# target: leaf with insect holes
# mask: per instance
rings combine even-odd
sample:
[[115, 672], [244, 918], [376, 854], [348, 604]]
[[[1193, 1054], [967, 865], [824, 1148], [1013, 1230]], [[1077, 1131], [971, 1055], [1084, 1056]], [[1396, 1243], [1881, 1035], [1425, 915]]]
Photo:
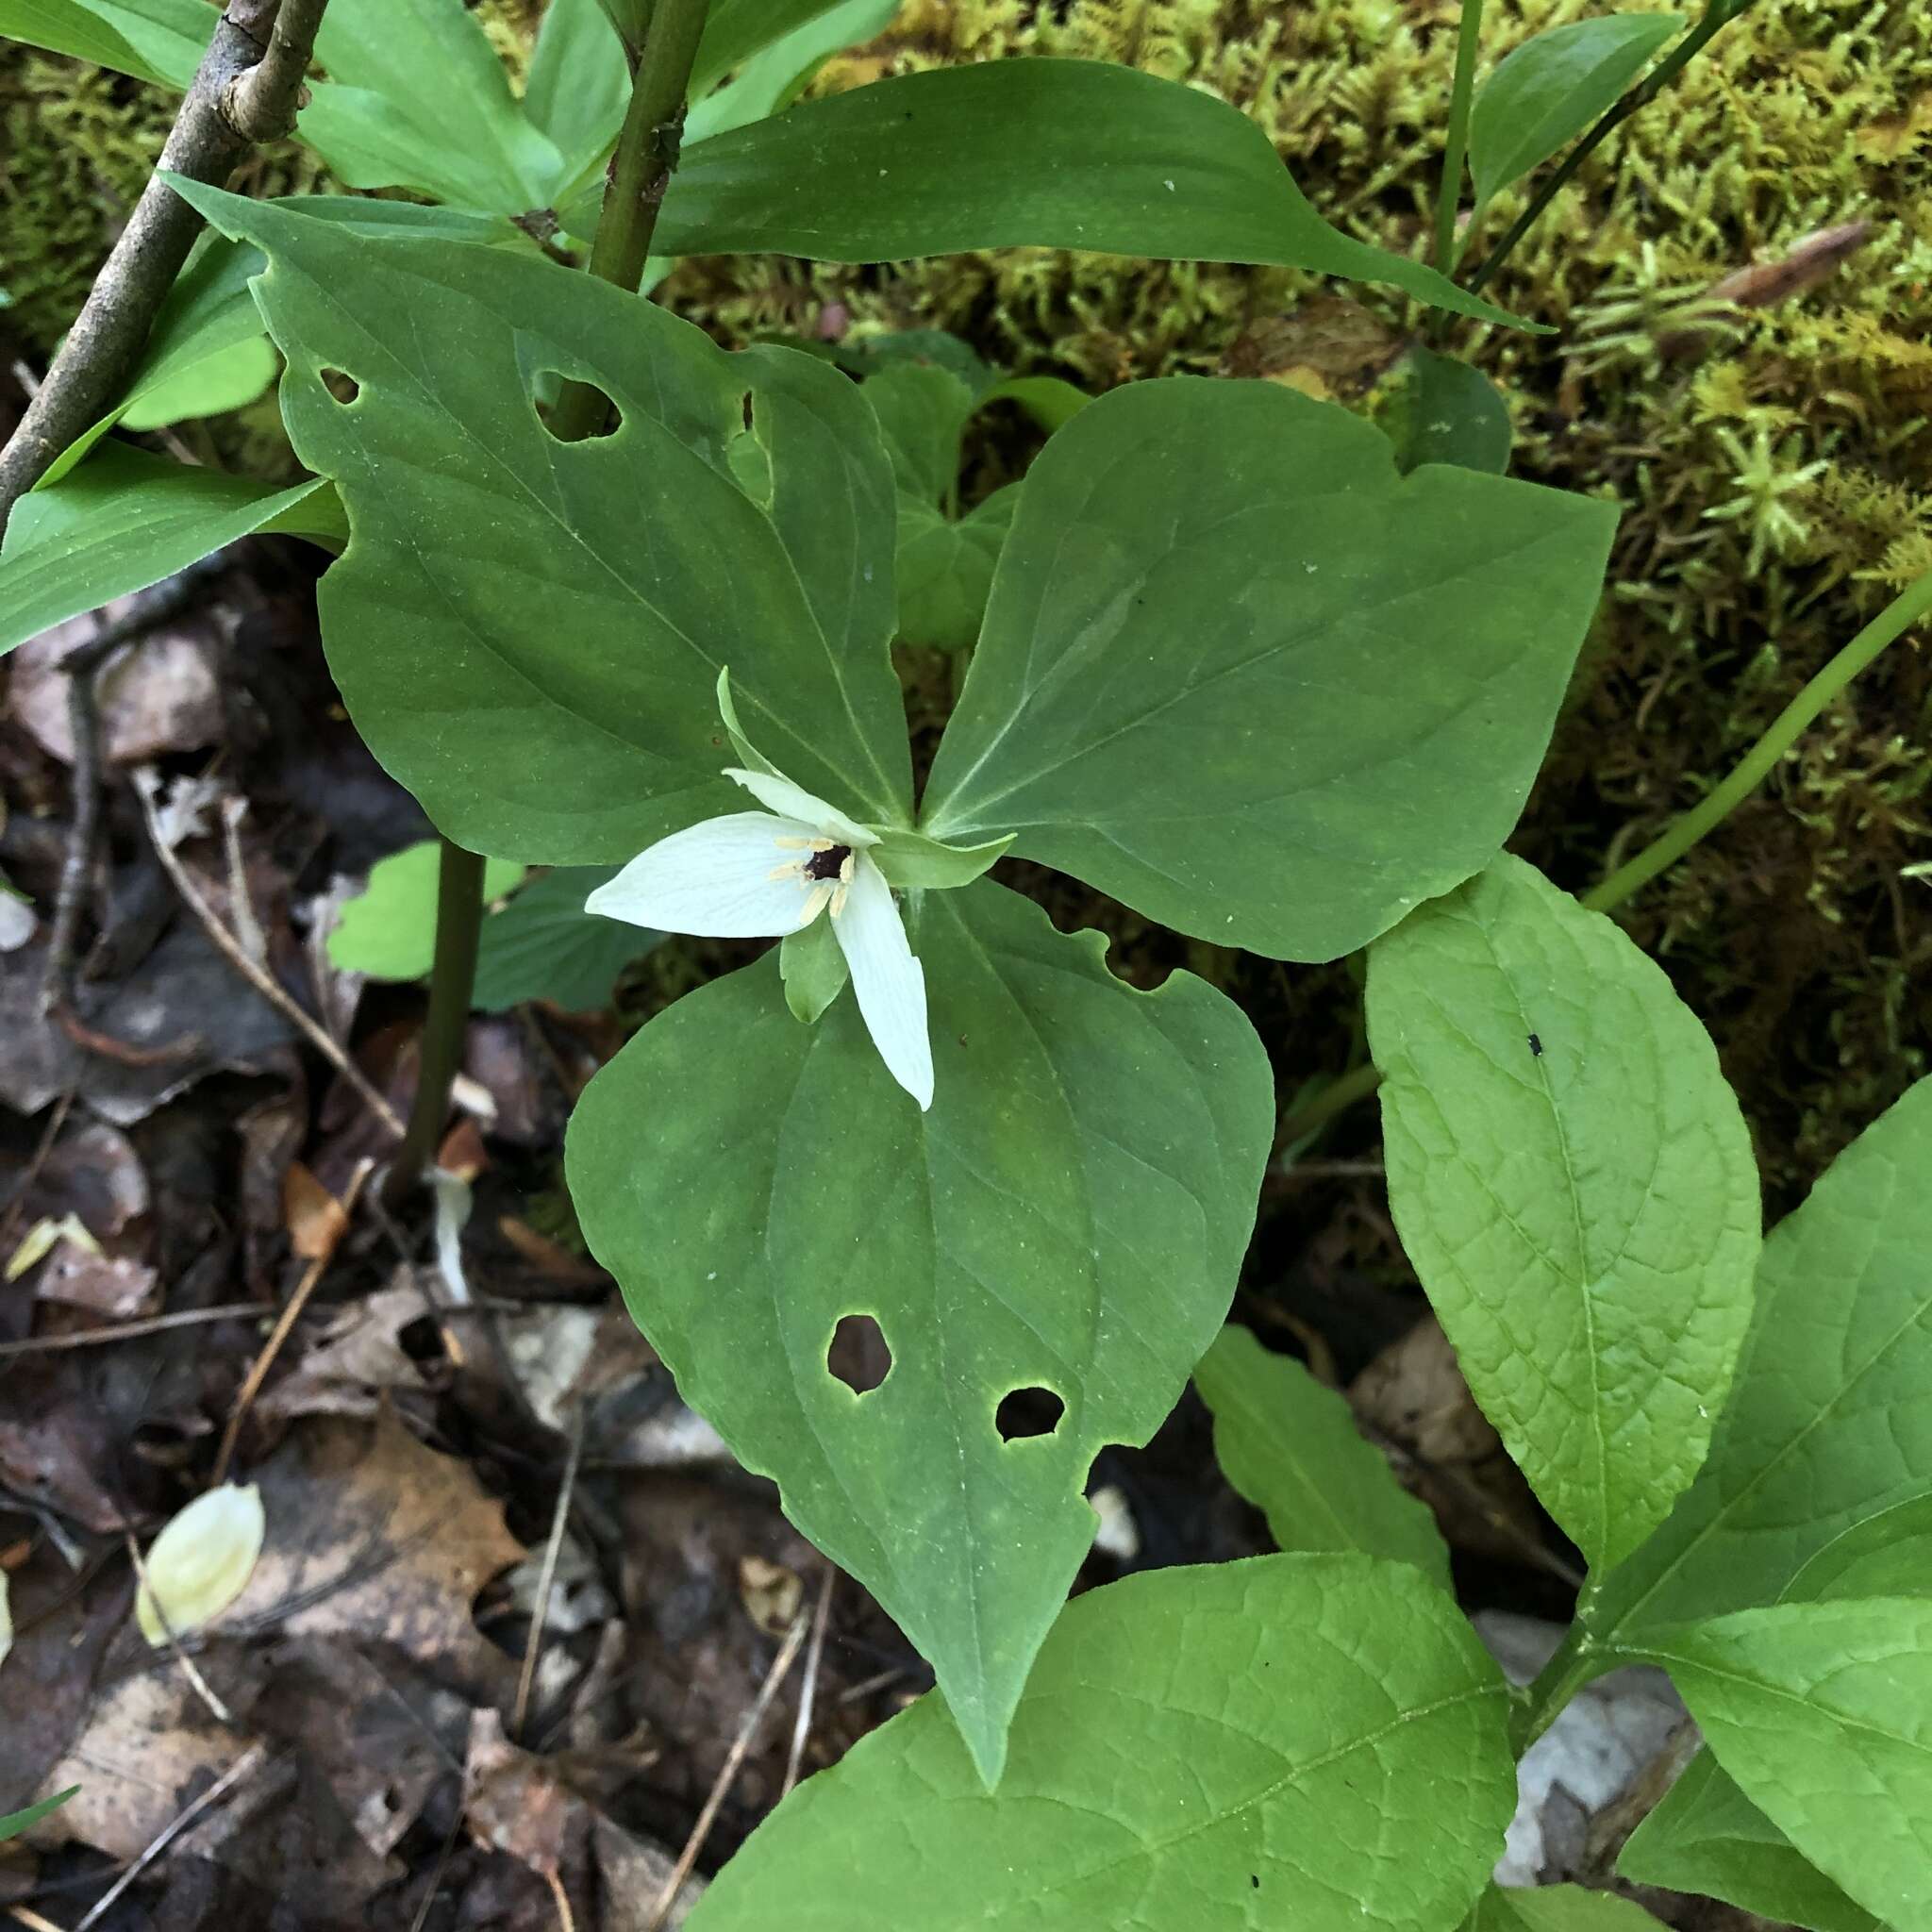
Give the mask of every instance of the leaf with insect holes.
[[1295, 1932], [1455, 1932], [1495, 1862], [1515, 1797], [1502, 1678], [1451, 1600], [1405, 1565], [1333, 1554], [1267, 1557], [1136, 1575], [1075, 1598], [1053, 1629], [1016, 1714], [1006, 1777], [988, 1792], [940, 1696], [927, 1695], [783, 1800], [719, 1876], [689, 1922], [698, 1932], [1095, 1932], [1292, 1927]]
[[[666, 833], [743, 808], [743, 794], [720, 774], [732, 757], [716, 714], [715, 682], [728, 660], [738, 703], [767, 752], [792, 780], [862, 821], [909, 824], [910, 766], [902, 696], [888, 656], [893, 623], [891, 473], [875, 421], [854, 384], [820, 360], [773, 346], [727, 354], [658, 305], [534, 258], [412, 238], [370, 246], [325, 222], [181, 183], [214, 224], [260, 246], [272, 264], [255, 292], [284, 356], [283, 412], [299, 455], [335, 483], [350, 520], [352, 541], [318, 593], [325, 651], [352, 717], [380, 760], [419, 797], [439, 827], [468, 849], [545, 864], [623, 863]], [[613, 434], [560, 444], [539, 415], [532, 390], [547, 371], [592, 382], [619, 406]]]
[[1384, 1077], [1382, 1099], [1390, 1205], [1406, 1247], [1475, 1396], [1538, 1494], [1601, 1578], [1645, 1541], [1701, 1467], [1750, 1320], [1761, 1208], [1749, 1134], [1706, 1032], [1663, 974], [1606, 916], [1585, 910], [1524, 861], [1504, 854], [1467, 885], [1421, 908], [1372, 949], [1366, 999], [1371, 1048]]
[[1449, 890], [1491, 859], [1520, 814], [1598, 595], [1615, 511], [1578, 496], [1435, 464], [1400, 477], [1387, 438], [1359, 417], [1268, 383], [1178, 378], [1127, 384], [1088, 405], [1047, 442], [1024, 481], [971, 671], [934, 762], [923, 807], [924, 829], [948, 840], [1017, 833], [1014, 853], [1053, 866], [1191, 936], [1294, 959], [1328, 959], [1362, 946], [1421, 901]]
[[[891, 1083], [848, 996], [806, 1026], [788, 1011], [774, 958], [695, 991], [650, 1022], [588, 1088], [568, 1130], [567, 1174], [587, 1239], [690, 1399], [748, 1467], [775, 1477], [791, 1520], [874, 1594], [928, 1658], [982, 1773], [996, 1777], [1014, 1701], [1095, 1532], [1083, 1487], [1101, 1445], [1147, 1440], [1223, 1321], [1250, 1229], [1274, 1119], [1267, 1057], [1240, 1011], [1202, 981], [1177, 971], [1156, 995], [1135, 992], [1107, 973], [1097, 935], [1063, 936], [1039, 908], [985, 880], [908, 905], [909, 936], [925, 971], [936, 1087], [925, 1115]], [[858, 1395], [826, 1366], [843, 1318], [875, 1319], [891, 1361], [883, 1384]], [[1059, 1413], [1047, 1433], [1002, 1440], [1003, 1403], [1026, 1389], [1036, 1421]]]

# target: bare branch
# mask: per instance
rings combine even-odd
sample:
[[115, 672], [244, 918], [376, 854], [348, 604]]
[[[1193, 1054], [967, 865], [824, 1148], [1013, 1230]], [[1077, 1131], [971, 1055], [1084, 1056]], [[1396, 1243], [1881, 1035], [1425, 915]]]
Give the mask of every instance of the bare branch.
[[325, 0], [230, 0], [163, 148], [157, 175], [150, 179], [52, 366], [0, 458], [0, 533], [18, 499], [36, 484], [61, 452], [111, 407], [138, 360], [153, 322], [200, 228], [200, 216], [159, 177], [162, 171], [201, 182], [223, 186], [254, 141], [286, 132], [291, 122]]

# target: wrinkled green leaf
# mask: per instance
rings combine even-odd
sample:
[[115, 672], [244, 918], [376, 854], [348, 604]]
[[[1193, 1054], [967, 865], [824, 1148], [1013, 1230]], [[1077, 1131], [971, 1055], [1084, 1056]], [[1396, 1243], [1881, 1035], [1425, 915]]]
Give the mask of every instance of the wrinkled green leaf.
[[577, 167], [609, 144], [621, 124], [630, 92], [630, 72], [621, 39], [602, 0], [549, 0], [541, 22], [523, 96], [524, 112], [554, 143], [569, 167]]
[[1599, 588], [1615, 512], [1580, 497], [1438, 466], [1398, 478], [1386, 437], [1359, 417], [1267, 383], [1175, 378], [1127, 385], [1093, 402], [1049, 441], [1027, 474], [962, 700], [948, 727], [926, 789], [925, 830], [958, 840], [1017, 830], [1016, 854], [1046, 862], [1190, 935], [1291, 959], [1328, 959], [1359, 947], [1421, 900], [1450, 889], [1488, 861], [1511, 828], [1540, 762]]
[[1568, 1884], [1527, 1888], [1507, 1888], [1492, 1885], [1483, 1894], [1468, 1922], [1469, 1932], [1654, 1932], [1660, 1923], [1632, 1902], [1617, 1895]]
[[1468, 363], [1418, 346], [1410, 351], [1378, 420], [1394, 446], [1396, 466], [1405, 475], [1424, 463], [1443, 463], [1500, 476], [1507, 472], [1512, 440], [1509, 413], [1503, 398], [1486, 375]]
[[265, 1516], [259, 1491], [256, 1487], [224, 1484], [198, 1496], [166, 1523], [146, 1554], [144, 1578], [136, 1599], [136, 1622], [148, 1643], [157, 1649], [195, 1633], [215, 1619], [242, 1594], [253, 1574], [265, 1541]]
[[1683, 15], [1666, 14], [1609, 14], [1553, 27], [1519, 45], [1499, 65], [1475, 95], [1469, 129], [1469, 158], [1477, 211], [1503, 187], [1530, 172], [1586, 129], [1613, 103], [1660, 46], [1686, 24]]
[[[1199, 979], [1178, 972], [1153, 996], [1133, 991], [1106, 972], [1098, 935], [1062, 936], [1039, 908], [985, 880], [909, 905], [911, 940], [926, 974], [936, 1084], [925, 1116], [891, 1082], [847, 998], [808, 1027], [787, 1011], [772, 959], [698, 990], [652, 1021], [591, 1083], [571, 1122], [566, 1165], [586, 1236], [691, 1400], [750, 1468], [775, 1476], [792, 1521], [874, 1593], [927, 1657], [983, 1774], [998, 1774], [1007, 1724], [1033, 1657], [1094, 1534], [1084, 1479], [1102, 1443], [1144, 1441], [1169, 1409], [1224, 1314], [1249, 1231], [1274, 1117], [1267, 1058], [1240, 1011]], [[893, 1362], [882, 1386], [858, 1396], [825, 1369], [836, 1324], [850, 1314], [875, 1317]], [[994, 1422], [1003, 1396], [1028, 1386], [1053, 1391], [1066, 1409], [1051, 1435], [1004, 1442]]]
[[615, 867], [558, 868], [515, 891], [505, 906], [485, 918], [472, 1003], [482, 1011], [498, 1011], [527, 1000], [546, 1000], [568, 1011], [591, 1010], [608, 1006], [614, 982], [625, 966], [654, 949], [663, 936], [583, 910], [590, 892], [614, 876]]
[[1286, 1551], [1355, 1551], [1412, 1563], [1445, 1590], [1450, 1586], [1449, 1554], [1428, 1508], [1401, 1488], [1381, 1453], [1361, 1437], [1344, 1398], [1321, 1384], [1298, 1362], [1264, 1349], [1248, 1328], [1226, 1325], [1194, 1371], [1195, 1387], [1213, 1415], [1215, 1457], [1232, 1488], [1267, 1515], [1270, 1533]]
[[1749, 1134], [1704, 1029], [1656, 966], [1605, 916], [1585, 910], [1524, 861], [1504, 854], [1467, 886], [1417, 910], [1371, 951], [1367, 1008], [1371, 1050], [1383, 1074], [1382, 1104], [1391, 1208], [1406, 1247], [1478, 1402], [1546, 1507], [1601, 1576], [1645, 1541], [1700, 1469], [1750, 1320], [1761, 1208]]
[[285, 491], [112, 444], [55, 485], [35, 490], [20, 501], [7, 527], [0, 591], [0, 653], [56, 624], [158, 581], [243, 536], [259, 531], [281, 531], [336, 544], [346, 535], [340, 508], [327, 486], [314, 478]]
[[464, 208], [508, 215], [545, 206], [564, 172], [563, 155], [525, 112], [511, 91], [508, 75], [477, 18], [457, 0], [331, 0], [317, 35], [315, 56], [330, 78], [312, 87], [298, 129], [343, 181], [356, 188], [407, 187]]
[[1932, 1600], [1879, 1598], [1754, 1608], [1654, 1634], [1640, 1654], [1666, 1667], [1719, 1763], [1803, 1855], [1851, 1898], [1899, 1932], [1924, 1932], [1932, 1925]]
[[667, 256], [771, 252], [861, 263], [1012, 245], [1042, 245], [1163, 258], [1279, 264], [1397, 287], [1436, 306], [1498, 322], [1511, 318], [1417, 262], [1346, 237], [1314, 213], [1261, 129], [1237, 109], [1201, 91], [1110, 62], [1024, 58], [931, 70], [881, 81], [801, 106], [752, 126], [688, 144], [661, 212], [655, 243]]
[[204, 0], [0, 0], [0, 36], [107, 67], [142, 80], [184, 92], [190, 86], [213, 30], [218, 12]]
[[1932, 1277], [1924, 1259], [1932, 1249], [1932, 1080], [1922, 1080], [1836, 1160], [1803, 1205], [1770, 1234], [1758, 1271], [1756, 1314], [1726, 1409], [1703, 1474], [1657, 1536], [1584, 1608], [1591, 1631], [1606, 1643], [1650, 1625], [1775, 1602], [1813, 1557], [1856, 1525], [1932, 1491]]
[[[426, 975], [433, 962], [441, 848], [437, 841], [424, 841], [377, 861], [371, 869], [364, 891], [342, 904], [338, 922], [325, 940], [329, 958], [336, 967], [381, 980], [408, 981]], [[483, 892], [486, 903], [513, 891], [525, 874], [522, 865], [494, 858], [486, 861]]]
[[[774, 347], [725, 354], [687, 323], [593, 278], [502, 251], [408, 240], [370, 248], [331, 225], [201, 188], [192, 193], [213, 220], [264, 247], [274, 263], [257, 296], [290, 365], [281, 389], [285, 420], [302, 458], [336, 479], [355, 535], [319, 590], [325, 645], [349, 710], [375, 753], [459, 844], [539, 863], [620, 863], [666, 832], [746, 803], [720, 771], [732, 760], [716, 711], [715, 680], [727, 660], [739, 707], [774, 761], [796, 782], [867, 822], [907, 822], [911, 779], [902, 697], [888, 657], [893, 620], [891, 475], [875, 421], [854, 384], [825, 364]], [[592, 381], [617, 400], [623, 422], [611, 436], [562, 446], [540, 422], [528, 387], [546, 369]], [[730, 451], [749, 438], [775, 491], [768, 506], [747, 496]], [[360, 385], [352, 404], [338, 402], [321, 378], [333, 366]]]
[[1335, 1555], [1278, 1557], [1137, 1575], [1075, 1599], [1054, 1628], [1015, 1717], [1008, 1773], [996, 1791], [985, 1792], [942, 1704], [931, 1695], [876, 1731], [784, 1801], [716, 1880], [690, 1920], [691, 1932], [1037, 1932], [1056, 1928], [1294, 1926], [1296, 1932], [1359, 1932], [1365, 1925], [1443, 1932], [1459, 1924], [1497, 1854], [1514, 1799], [1501, 1678], [1451, 1602], [1406, 1567]]
[[1658, 1805], [1640, 1824], [1619, 1857], [1618, 1873], [1633, 1882], [1709, 1895], [1776, 1921], [1807, 1928], [1807, 1932], [1880, 1932], [1879, 1922], [1805, 1859], [1705, 1750], [1697, 1756]]
[[0, 1818], [0, 1842], [13, 1838], [28, 1829], [77, 1794], [80, 1787], [75, 1786], [24, 1809]]

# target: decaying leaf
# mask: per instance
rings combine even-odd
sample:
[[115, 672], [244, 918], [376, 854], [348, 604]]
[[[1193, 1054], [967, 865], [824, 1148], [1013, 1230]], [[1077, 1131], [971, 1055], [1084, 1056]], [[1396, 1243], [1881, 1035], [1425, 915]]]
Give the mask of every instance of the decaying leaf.
[[137, 1599], [137, 1621], [150, 1644], [158, 1647], [205, 1627], [229, 1607], [243, 1591], [262, 1552], [266, 1525], [260, 1491], [255, 1487], [225, 1484], [198, 1497], [164, 1526], [146, 1557], [147, 1579]]

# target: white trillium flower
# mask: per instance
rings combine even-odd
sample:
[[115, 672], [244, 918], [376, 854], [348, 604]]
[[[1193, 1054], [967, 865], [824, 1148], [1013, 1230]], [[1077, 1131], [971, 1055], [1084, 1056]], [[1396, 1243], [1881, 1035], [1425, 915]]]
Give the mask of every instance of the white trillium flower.
[[889, 1072], [924, 1111], [932, 1103], [933, 1073], [923, 968], [910, 950], [891, 888], [868, 851], [879, 840], [827, 804], [779, 774], [730, 767], [724, 773], [769, 808], [709, 819], [654, 843], [586, 900], [586, 910], [661, 931], [708, 938], [780, 937], [802, 930], [826, 911], [848, 968], [861, 1016]]

